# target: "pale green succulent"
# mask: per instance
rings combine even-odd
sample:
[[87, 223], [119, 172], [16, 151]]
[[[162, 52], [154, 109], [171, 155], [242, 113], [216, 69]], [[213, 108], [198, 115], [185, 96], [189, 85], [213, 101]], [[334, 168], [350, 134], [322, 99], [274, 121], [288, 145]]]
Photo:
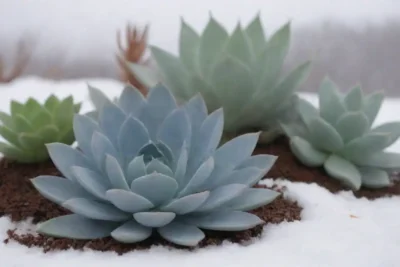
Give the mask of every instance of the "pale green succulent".
[[[281, 133], [278, 121], [286, 122], [295, 115], [294, 109], [297, 98], [293, 93], [307, 76], [310, 68], [310, 63], [306, 62], [292, 71], [286, 76], [282, 78], [281, 69], [289, 48], [290, 38], [290, 22], [283, 26], [267, 40], [259, 16], [257, 16], [245, 29], [239, 24], [231, 35], [212, 16], [201, 36], [182, 20], [181, 25], [179, 45], [179, 58], [168, 52], [156, 47], [151, 47], [152, 55], [157, 64], [162, 82], [171, 90], [178, 99], [187, 100], [200, 92], [204, 98], [210, 113], [222, 106], [224, 110], [225, 120], [225, 134], [234, 135], [254, 129], [264, 131], [263, 136], [272, 139]], [[155, 85], [158, 81], [158, 75], [142, 65], [130, 64], [132, 70], [138, 79], [144, 84], [150, 87]]]
[[299, 124], [282, 125], [290, 139], [290, 147], [295, 156], [304, 164], [311, 167], [323, 166], [328, 175], [340, 181], [352, 189], [357, 191], [362, 186], [370, 188], [379, 188], [391, 185], [389, 172], [400, 170], [400, 154], [383, 151], [397, 141], [400, 136], [400, 122], [391, 122], [372, 128], [384, 98], [384, 94], [380, 92], [364, 96], [362, 92], [361, 87], [357, 86], [344, 95], [339, 92], [336, 86], [330, 79], [326, 78], [322, 83], [319, 92], [319, 110], [305, 100], [300, 100], [298, 105], [300, 116], [305, 127]]
[[49, 157], [46, 146], [46, 143], [59, 142], [71, 145], [75, 140], [72, 127], [72, 122], [74, 114], [79, 112], [81, 104], [74, 104], [72, 95], [64, 99], [60, 99], [53, 95], [47, 98], [43, 106], [34, 99], [30, 98], [24, 103], [20, 103], [16, 101], [11, 101], [11, 114], [0, 112], [0, 135], [9, 143], [0, 142], [0, 152], [7, 158], [23, 163], [32, 163], [46, 161]]
[[[80, 150], [58, 143], [49, 144], [48, 148], [52, 159], [59, 170], [66, 178], [51, 176], [39, 176], [32, 180], [34, 186], [43, 196], [73, 212], [73, 214], [57, 217], [41, 224], [38, 229], [40, 233], [52, 236], [79, 239], [94, 239], [110, 236], [119, 242], [128, 243], [138, 242], [149, 238], [155, 230], [166, 240], [184, 246], [195, 246], [206, 236], [201, 229], [220, 231], [239, 231], [249, 229], [264, 222], [249, 211], [272, 202], [280, 193], [264, 188], [251, 188], [265, 175], [275, 162], [277, 156], [267, 155], [252, 155], [260, 133], [250, 133], [237, 137], [218, 148], [223, 128], [223, 111], [219, 109], [208, 115], [203, 99], [198, 95], [179, 108], [171, 94], [163, 85], [151, 89], [146, 100], [137, 90], [126, 88], [116, 103], [103, 106], [96, 121], [84, 115], [76, 115], [74, 121], [74, 130]], [[98, 104], [103, 101], [101, 97], [95, 99]]]

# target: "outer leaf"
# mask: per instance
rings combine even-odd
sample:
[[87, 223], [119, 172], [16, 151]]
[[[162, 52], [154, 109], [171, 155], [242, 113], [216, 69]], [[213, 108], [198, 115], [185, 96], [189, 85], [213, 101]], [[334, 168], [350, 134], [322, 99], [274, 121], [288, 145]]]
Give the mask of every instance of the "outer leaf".
[[135, 117], [137, 117], [138, 114], [141, 110], [145, 104], [146, 101], [143, 96], [138, 89], [132, 86], [129, 85], [125, 86], [125, 87], [118, 100], [118, 106], [122, 109], [125, 114], [129, 114]]
[[114, 222], [102, 221], [88, 219], [75, 214], [71, 214], [54, 218], [47, 221], [43, 223], [39, 226], [37, 230], [39, 233], [55, 237], [75, 239], [94, 239], [101, 238], [109, 236], [112, 231], [119, 225]]
[[111, 232], [111, 236], [116, 240], [123, 243], [134, 243], [142, 241], [146, 239], [151, 236], [152, 232], [152, 229], [141, 225], [136, 222], [132, 220], [131, 220]]
[[34, 162], [35, 160], [35, 155], [28, 153], [25, 151], [20, 150], [20, 149], [13, 146], [9, 145], [5, 143], [0, 142], [0, 153], [1, 153], [7, 158], [16, 160], [20, 162], [25, 163]]
[[358, 138], [354, 139], [345, 146], [340, 152], [340, 154], [346, 157], [351, 159], [362, 158], [370, 154], [374, 153], [379, 152], [386, 148], [391, 141], [391, 137], [390, 134], [384, 133], [368, 133]]
[[88, 85], [88, 88], [90, 99], [93, 105], [95, 106], [96, 110], [102, 110], [105, 106], [112, 105], [112, 103], [110, 99], [100, 90], [91, 86], [92, 85]]
[[346, 108], [342, 102], [341, 97], [339, 94], [339, 90], [334, 82], [330, 78], [325, 78], [321, 84], [319, 91], [319, 102], [320, 116], [325, 120], [332, 125], [336, 125], [339, 118], [346, 112]]
[[171, 202], [161, 208], [162, 211], [169, 211], [179, 215], [186, 214], [194, 211], [198, 208], [206, 201], [209, 196], [209, 191], [206, 191], [202, 192], [193, 194], [177, 199], [172, 200]]
[[7, 141], [13, 145], [20, 147], [21, 146], [19, 142], [18, 134], [11, 130], [11, 129], [4, 125], [0, 125], [0, 135]]
[[10, 128], [13, 128], [14, 127], [13, 118], [9, 115], [5, 113], [0, 111], [0, 120], [2, 123], [4, 125]]
[[39, 149], [45, 150], [45, 144], [41, 138], [41, 137], [36, 134], [25, 133], [21, 133], [18, 137], [20, 143], [23, 148], [29, 150], [41, 150]]
[[174, 219], [176, 215], [174, 213], [170, 212], [138, 212], [133, 215], [134, 219], [139, 223], [142, 225], [155, 228], [162, 227], [170, 223]]
[[135, 76], [141, 84], [148, 88], [151, 88], [155, 86], [159, 83], [160, 77], [158, 77], [157, 73], [149, 67], [134, 63], [130, 62], [126, 62], [127, 65], [131, 71]]
[[189, 97], [192, 93], [188, 91], [188, 84], [189, 74], [180, 60], [175, 56], [159, 48], [155, 47], [150, 47], [152, 55], [156, 61], [159, 68], [161, 72], [166, 86], [179, 96], [184, 98]]
[[34, 187], [39, 191], [41, 195], [53, 202], [60, 204], [72, 198], [83, 197], [90, 197], [90, 195], [81, 188], [78, 184], [71, 181], [67, 179], [55, 176], [46, 175], [42, 175], [35, 178], [31, 180]]
[[23, 114], [24, 105], [16, 101], [12, 100], [10, 104], [11, 114], [11, 115], [14, 119], [18, 114]]
[[364, 113], [366, 114], [369, 119], [370, 125], [371, 126], [375, 120], [381, 107], [384, 98], [384, 94], [380, 92], [379, 92], [367, 96], [365, 99], [365, 103], [363, 109]]
[[91, 156], [92, 156], [91, 145], [91, 141], [93, 134], [95, 131], [99, 131], [99, 128], [98, 123], [89, 117], [84, 115], [75, 115], [73, 121], [73, 126], [74, 134], [78, 143], [79, 147], [86, 155]]
[[181, 27], [179, 41], [179, 52], [180, 58], [182, 62], [189, 70], [194, 71], [198, 68], [198, 52], [200, 40], [200, 36], [181, 18]]
[[250, 229], [256, 226], [265, 223], [255, 215], [249, 213], [238, 211], [231, 211], [225, 210], [223, 211], [219, 211], [190, 219], [190, 223], [204, 229], [212, 230], [225, 231], [240, 231]]
[[245, 29], [245, 33], [249, 39], [251, 45], [255, 55], [260, 55], [267, 44], [263, 27], [260, 19], [260, 15], [257, 15], [250, 23]]
[[36, 100], [30, 97], [26, 102], [24, 106], [22, 115], [30, 121], [36, 114], [43, 110], [45, 110], [41, 104]]
[[390, 171], [400, 171], [400, 154], [398, 153], [386, 152], [380, 152], [374, 154], [364, 155], [364, 157], [358, 158], [356, 161], [356, 163], [362, 166], [372, 167], [375, 168], [379, 168]]
[[206, 77], [209, 71], [210, 67], [220, 53], [228, 39], [228, 33], [215, 19], [211, 17], [200, 39], [199, 50], [199, 64], [200, 70], [204, 77]]
[[30, 122], [23, 116], [19, 114], [17, 114], [14, 118], [15, 127], [17, 132], [31, 132], [34, 130]]
[[96, 201], [83, 198], [72, 198], [62, 203], [62, 206], [76, 214], [83, 216], [87, 218], [92, 219], [106, 221], [125, 221], [131, 218], [131, 214], [123, 212], [112, 205], [107, 203], [104, 203]]
[[362, 112], [350, 112], [344, 114], [339, 118], [335, 127], [345, 143], [346, 143], [356, 138], [361, 136], [368, 130], [369, 126], [369, 121], [367, 116]]
[[106, 192], [111, 186], [111, 185], [107, 178], [100, 174], [89, 169], [77, 166], [74, 166], [71, 168], [77, 182], [88, 192], [97, 198], [103, 200], [107, 200], [106, 196]]
[[323, 150], [329, 152], [334, 152], [339, 150], [344, 146], [343, 141], [341, 137], [334, 127], [329, 124], [322, 119], [316, 116], [310, 123], [307, 127], [309, 131], [310, 135], [310, 140], [315, 147]]
[[400, 122], [388, 122], [390, 123], [385, 123], [371, 130], [371, 132], [376, 133], [380, 133], [378, 132], [385, 133], [390, 133], [391, 137], [391, 142], [388, 143], [388, 147], [395, 143], [400, 137]]
[[307, 101], [303, 99], [299, 99], [298, 104], [298, 108], [299, 114], [303, 122], [307, 125], [309, 125], [314, 118], [319, 117], [319, 113], [317, 109], [310, 103]]
[[221, 186], [211, 191], [210, 195], [203, 205], [199, 208], [196, 210], [199, 212], [210, 212], [214, 210], [222, 207], [243, 193], [247, 187], [246, 185], [238, 184], [228, 184], [230, 185]]
[[364, 187], [373, 188], [380, 188], [389, 186], [391, 184], [389, 176], [387, 172], [379, 169], [371, 168], [359, 168], [362, 178], [362, 184]]
[[251, 48], [251, 45], [240, 24], [238, 24], [232, 35], [230, 37], [226, 45], [225, 50], [227, 53], [239, 60], [243, 63], [245, 64], [249, 64], [254, 61], [254, 56], [253, 52]]
[[361, 186], [362, 181], [361, 179], [361, 175], [357, 168], [350, 162], [336, 155], [332, 155], [324, 162], [324, 168], [328, 175], [338, 180], [347, 186], [354, 190], [358, 190]]
[[194, 226], [184, 224], [176, 222], [173, 222], [163, 227], [158, 229], [157, 228], [158, 233], [165, 239], [169, 241], [178, 245], [187, 246], [196, 246], [205, 236], [203, 232], [198, 228]]
[[56, 109], [55, 112], [55, 122], [59, 127], [61, 129], [71, 128], [72, 124], [73, 116], [75, 112], [74, 109], [73, 96], [68, 96], [70, 97], [65, 98]]
[[309, 142], [300, 137], [294, 136], [296, 137], [291, 138], [290, 141], [290, 146], [291, 150], [296, 157], [305, 165], [311, 167], [317, 167], [322, 166], [329, 156], [323, 152], [318, 150], [312, 146]]
[[233, 201], [229, 203], [229, 207], [234, 210], [245, 211], [249, 211], [268, 204], [275, 200], [275, 199], [281, 194], [273, 190], [256, 188], [247, 188], [239, 197], [234, 199]]
[[53, 94], [46, 99], [44, 106], [49, 112], [51, 112], [55, 111], [56, 107], [60, 104], [60, 100]]
[[346, 106], [347, 110], [352, 111], [358, 111], [362, 109], [364, 104], [364, 101], [362, 91], [360, 86], [356, 86], [358, 87], [355, 87], [351, 90], [348, 93], [345, 97], [344, 99], [344, 103]]

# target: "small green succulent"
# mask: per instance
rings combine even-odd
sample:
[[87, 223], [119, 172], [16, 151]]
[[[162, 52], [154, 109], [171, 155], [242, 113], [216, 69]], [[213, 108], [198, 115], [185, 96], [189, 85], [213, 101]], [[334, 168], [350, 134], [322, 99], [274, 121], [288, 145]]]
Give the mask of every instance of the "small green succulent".
[[[126, 87], [116, 104], [109, 103], [103, 106], [95, 120], [85, 115], [74, 115], [74, 131], [80, 150], [58, 143], [49, 144], [48, 148], [52, 159], [57, 167], [66, 178], [51, 176], [40, 176], [32, 179], [33, 185], [43, 196], [74, 213], [48, 220], [39, 226], [38, 231], [46, 235], [76, 239], [96, 239], [110, 236], [121, 243], [133, 243], [148, 239], [155, 230], [166, 240], [184, 246], [196, 246], [205, 236], [202, 229], [218, 231], [239, 231], [249, 229], [264, 222], [249, 211], [272, 202], [280, 193], [264, 188], [251, 188], [265, 175], [275, 162], [277, 156], [267, 155], [251, 156], [258, 139], [259, 133], [250, 133], [237, 137], [218, 148], [223, 129], [223, 113], [220, 108], [209, 115], [203, 100], [200, 95], [193, 97], [190, 101], [179, 107], [171, 93], [162, 85], [150, 89], [148, 97], [144, 98], [140, 92]], [[99, 93], [96, 104], [104, 103], [104, 99]]]
[[357, 190], [362, 186], [370, 188], [379, 188], [389, 186], [390, 182], [389, 172], [400, 170], [400, 154], [383, 151], [394, 143], [400, 136], [400, 122], [391, 122], [372, 128], [374, 122], [379, 111], [384, 98], [383, 93], [379, 92], [364, 96], [360, 86], [355, 87], [344, 95], [339, 92], [336, 85], [327, 77], [322, 83], [319, 92], [319, 110], [305, 100], [299, 100], [298, 106], [301, 119], [304, 124], [296, 124], [282, 125], [290, 139], [290, 147], [295, 156], [305, 165], [312, 167], [323, 166], [328, 175], [340, 181], [352, 189]]
[[45, 161], [49, 156], [45, 145], [48, 143], [57, 142], [65, 143], [70, 145], [75, 141], [72, 124], [74, 114], [79, 112], [81, 104], [74, 104], [72, 95], [64, 99], [60, 99], [53, 95], [47, 98], [43, 106], [34, 99], [30, 97], [24, 104], [16, 101], [11, 101], [11, 115], [0, 111], [0, 135], [9, 143], [0, 142], [0, 152], [7, 158], [15, 160], [22, 163], [33, 163]]
[[286, 76], [282, 77], [281, 69], [289, 48], [290, 40], [290, 22], [283, 26], [267, 40], [259, 15], [245, 29], [239, 24], [231, 35], [212, 16], [201, 36], [197, 33], [187, 24], [182, 20], [181, 25], [179, 47], [179, 58], [168, 52], [156, 47], [151, 47], [152, 55], [156, 62], [160, 73], [154, 73], [148, 68], [135, 64], [130, 64], [131, 69], [141, 82], [150, 87], [156, 85], [160, 76], [162, 81], [174, 94], [178, 99], [187, 100], [200, 92], [204, 98], [209, 111], [212, 112], [222, 106], [224, 110], [225, 120], [224, 132], [228, 136], [234, 136], [240, 133], [255, 129], [264, 131], [262, 137], [267, 137], [265, 141], [272, 140], [278, 135], [282, 133], [278, 121], [286, 122], [294, 117], [295, 105], [297, 98], [293, 93], [308, 75], [310, 67], [310, 61], [297, 67]]

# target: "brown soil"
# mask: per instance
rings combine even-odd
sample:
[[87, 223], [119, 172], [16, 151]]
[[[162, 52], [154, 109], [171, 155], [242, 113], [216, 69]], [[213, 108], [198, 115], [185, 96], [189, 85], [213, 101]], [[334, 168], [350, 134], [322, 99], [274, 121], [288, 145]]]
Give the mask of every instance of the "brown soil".
[[[316, 183], [334, 193], [349, 189], [345, 187], [338, 181], [328, 176], [322, 168], [309, 168], [300, 163], [295, 156], [291, 153], [287, 138], [281, 137], [273, 143], [266, 146], [261, 146], [257, 147], [254, 154], [270, 154], [278, 156], [277, 161], [266, 176], [266, 177], [275, 179], [280, 178], [285, 178], [290, 181], [312, 183]], [[363, 188], [353, 193], [357, 198], [365, 197], [369, 199], [375, 199], [380, 197], [396, 195], [400, 195], [400, 177], [398, 174], [392, 176], [393, 180], [393, 184], [391, 187], [379, 189], [373, 189]]]
[[[68, 211], [45, 199], [38, 193], [31, 184], [30, 179], [38, 175], [61, 175], [51, 162], [40, 164], [31, 165], [14, 163], [4, 159], [0, 163], [0, 211], [0, 215], [9, 215], [13, 221], [20, 221], [32, 217], [35, 223], [40, 222], [62, 215], [68, 214]], [[142, 242], [134, 244], [122, 244], [115, 241], [111, 238], [106, 238], [89, 241], [82, 241], [66, 239], [53, 238], [41, 235], [34, 234], [18, 234], [15, 229], [8, 231], [8, 238], [3, 242], [7, 243], [13, 240], [19, 243], [30, 247], [34, 246], [42, 248], [44, 252], [55, 250], [78, 249], [88, 248], [100, 251], [114, 251], [121, 254], [134, 250], [142, 250], [147, 249], [154, 245], [167, 245], [165, 246], [187, 249], [189, 248], [176, 246], [162, 239], [156, 234], [150, 238]], [[268, 223], [277, 224], [284, 221], [290, 221], [300, 220], [300, 214], [302, 209], [294, 202], [287, 200], [280, 196], [273, 203], [255, 210], [252, 212]], [[209, 245], [218, 245], [225, 241], [229, 241], [237, 243], [244, 244], [251, 239], [261, 235], [263, 228], [261, 225], [247, 231], [235, 232], [205, 231], [206, 237], [199, 245], [199, 247], [205, 247]]]
[[51, 161], [38, 164], [21, 164], [4, 159], [0, 159], [0, 216], [7, 215], [10, 217], [12, 221], [20, 221], [31, 217], [35, 223], [55, 217], [65, 213], [65, 210], [57, 205], [45, 199], [39, 194], [30, 181], [33, 178], [39, 175], [54, 175], [59, 176], [60, 174]]

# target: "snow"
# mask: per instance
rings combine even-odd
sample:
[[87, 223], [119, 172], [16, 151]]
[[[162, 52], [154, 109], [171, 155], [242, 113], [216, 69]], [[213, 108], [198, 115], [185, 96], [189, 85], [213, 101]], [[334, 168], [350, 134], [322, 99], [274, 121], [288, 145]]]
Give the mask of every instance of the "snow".
[[[316, 184], [292, 183], [284, 180], [276, 181], [268, 180], [262, 183], [270, 184], [276, 183], [287, 188], [284, 196], [296, 201], [303, 207], [302, 220], [298, 222], [287, 222], [276, 225], [266, 225], [261, 239], [254, 239], [252, 243], [244, 246], [227, 242], [221, 246], [204, 248], [191, 252], [161, 247], [154, 247], [146, 251], [136, 251], [120, 256], [112, 252], [76, 251], [52, 252], [45, 255], [39, 248], [28, 248], [11, 241], [9, 244], [0, 243], [0, 257], [2, 266], [9, 267], [38, 266], [42, 267], [65, 266], [84, 267], [127, 266], [169, 266], [177, 267], [218, 266], [237, 267], [241, 266], [318, 267], [322, 266], [343, 267], [400, 267], [399, 253], [400, 249], [400, 197], [383, 198], [372, 201], [365, 199], [356, 199], [349, 191], [334, 195]], [[84, 101], [83, 111], [89, 111], [91, 106], [87, 101], [87, 83], [100, 88], [110, 97], [119, 95], [123, 85], [113, 80], [79, 80], [64, 82], [55, 82], [32, 78], [18, 80], [8, 85], [0, 85], [0, 110], [8, 112], [9, 102], [12, 98], [21, 101], [33, 96], [42, 102], [51, 92], [61, 97], [72, 93], [77, 100]], [[384, 102], [382, 110], [378, 117], [379, 122], [398, 119], [400, 99], [389, 99]], [[16, 226], [3, 216], [0, 220], [0, 240], [5, 239], [7, 230]], [[34, 226], [27, 222], [17, 224], [19, 231], [34, 231]], [[316, 104], [316, 96], [311, 94], [300, 95]], [[400, 153], [400, 145], [398, 141], [391, 149]]]

